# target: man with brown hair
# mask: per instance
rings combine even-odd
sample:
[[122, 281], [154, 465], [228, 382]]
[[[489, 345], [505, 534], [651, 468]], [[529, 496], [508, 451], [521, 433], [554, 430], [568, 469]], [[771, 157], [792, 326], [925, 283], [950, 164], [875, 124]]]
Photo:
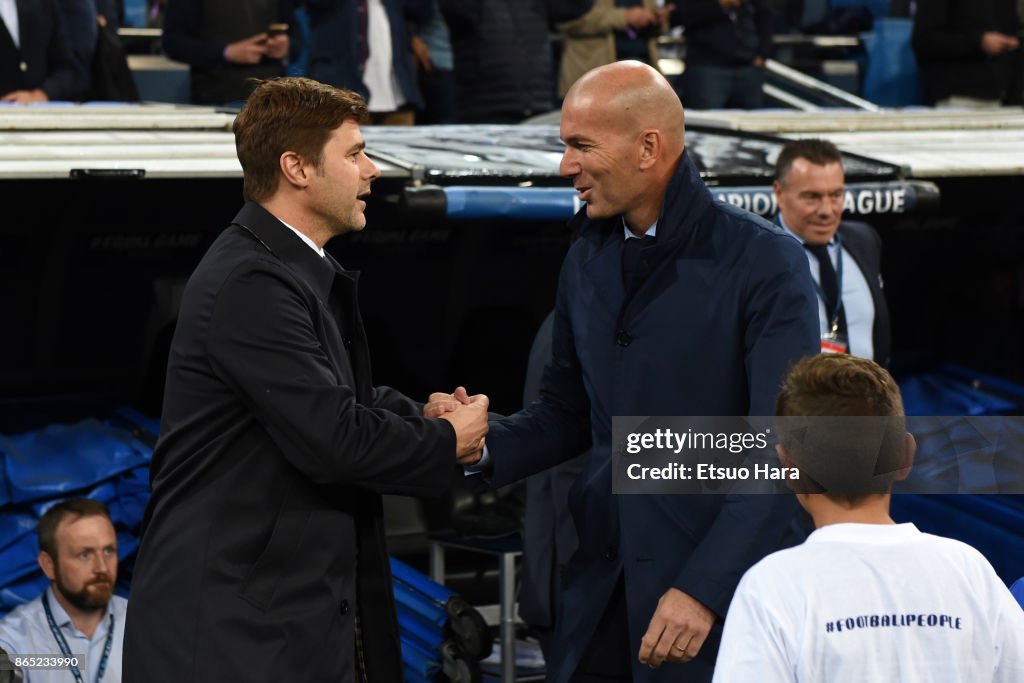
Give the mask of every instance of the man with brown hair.
[[402, 680], [401, 654], [384, 538], [381, 494], [429, 495], [448, 486], [454, 462], [475, 462], [487, 427], [487, 398], [479, 395], [440, 419], [422, 417], [422, 406], [389, 388], [372, 386], [368, 346], [357, 305], [357, 274], [343, 269], [323, 248], [331, 237], [364, 228], [366, 199], [379, 170], [367, 157], [359, 125], [367, 113], [360, 95], [305, 79], [276, 79], [260, 83], [233, 124], [247, 203], [207, 252], [186, 287], [169, 359], [160, 437], [151, 464], [152, 497], [147, 508], [132, 590], [131, 620], [125, 647], [125, 678], [135, 683], [300, 681], [304, 683]]
[[823, 681], [930, 681], [1013, 682], [1024, 680], [1024, 614], [982, 554], [958, 541], [922, 533], [912, 524], [896, 524], [888, 514], [892, 482], [907, 475], [915, 447], [913, 437], [906, 432], [899, 389], [889, 374], [874, 362], [847, 355], [825, 354], [801, 360], [788, 374], [777, 401], [780, 460], [801, 470], [796, 497], [818, 527], [802, 545], [772, 554], [751, 568], [744, 576], [729, 607], [714, 677], [716, 683]]
[[78, 664], [47, 669], [23, 668], [24, 683], [68, 683], [82, 680], [115, 683], [121, 680], [121, 652], [125, 629], [126, 599], [113, 595], [118, 569], [117, 539], [108, 509], [102, 502], [76, 497], [54, 504], [40, 519], [37, 528], [40, 550], [38, 562], [51, 584], [39, 597], [17, 608], [0, 621], [0, 647], [13, 657], [31, 655], [67, 659], [78, 658]]

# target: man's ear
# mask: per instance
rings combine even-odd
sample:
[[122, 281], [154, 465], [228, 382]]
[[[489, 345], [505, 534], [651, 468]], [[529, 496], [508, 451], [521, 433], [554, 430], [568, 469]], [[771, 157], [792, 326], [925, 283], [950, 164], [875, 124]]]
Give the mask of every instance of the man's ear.
[[916, 441], [913, 435], [909, 432], [904, 435], [903, 446], [901, 457], [901, 466], [895, 475], [895, 481], [903, 481], [908, 477], [912, 467], [916, 450]]
[[286, 182], [297, 188], [305, 188], [310, 182], [311, 169], [302, 156], [293, 151], [286, 151], [279, 157], [279, 167]]
[[40, 551], [40, 552], [37, 558], [39, 564], [42, 570], [49, 580], [55, 580], [55, 564], [53, 558], [45, 551]]
[[791, 468], [795, 468], [796, 464], [795, 462], [780, 442], [776, 447], [776, 452], [783, 467]]
[[774, 180], [772, 184], [772, 189], [777, 201], [782, 191], [782, 185], [778, 180]]
[[663, 152], [663, 147], [660, 130], [654, 129], [650, 129], [643, 132], [640, 139], [641, 143], [639, 168], [642, 170], [648, 170], [658, 161]]

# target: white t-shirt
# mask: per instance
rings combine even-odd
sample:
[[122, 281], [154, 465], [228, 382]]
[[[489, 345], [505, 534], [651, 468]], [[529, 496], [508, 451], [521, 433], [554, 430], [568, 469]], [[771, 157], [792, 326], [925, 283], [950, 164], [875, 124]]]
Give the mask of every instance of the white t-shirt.
[[729, 608], [715, 670], [714, 683], [829, 682], [992, 682], [1021, 683], [1024, 679], [1024, 613], [984, 557], [972, 547], [954, 540], [922, 533], [913, 525], [835, 524], [817, 529], [804, 544], [768, 556], [744, 574]]

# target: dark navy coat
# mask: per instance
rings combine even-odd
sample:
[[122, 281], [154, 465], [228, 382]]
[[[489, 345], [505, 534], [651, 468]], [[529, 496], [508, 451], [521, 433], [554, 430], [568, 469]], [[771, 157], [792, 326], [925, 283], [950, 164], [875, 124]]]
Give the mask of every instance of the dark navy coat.
[[[570, 500], [581, 543], [566, 572], [548, 681], [567, 681], [578, 664], [620, 573], [624, 573], [631, 651], [636, 654], [659, 599], [671, 586], [683, 590], [723, 617], [739, 578], [748, 567], [779, 546], [788, 532], [797, 506], [792, 496], [612, 495], [611, 450], [612, 415], [771, 415], [781, 379], [793, 361], [820, 351], [816, 299], [805, 256], [798, 244], [767, 221], [712, 198], [685, 152], [666, 193], [648, 277], [628, 296], [621, 279], [622, 219], [591, 221], [582, 210], [573, 221], [582, 233], [563, 264], [557, 297], [552, 360], [545, 372], [541, 397], [524, 411], [493, 424], [487, 439], [494, 466], [492, 484], [501, 486], [581, 453], [592, 439], [593, 455]], [[634, 661], [633, 681], [709, 681], [721, 631], [718, 623], [694, 662], [651, 668]]]

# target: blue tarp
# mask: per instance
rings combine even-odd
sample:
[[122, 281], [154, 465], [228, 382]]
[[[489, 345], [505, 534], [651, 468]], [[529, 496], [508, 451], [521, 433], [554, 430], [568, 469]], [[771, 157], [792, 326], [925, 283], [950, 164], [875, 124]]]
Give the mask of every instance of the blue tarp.
[[89, 419], [74, 425], [57, 425], [0, 440], [4, 465], [6, 495], [1, 498], [5, 503], [21, 503], [63, 497], [147, 464], [151, 456], [151, 449], [127, 431], [114, 428], [97, 420]]
[[978, 495], [894, 495], [892, 501], [892, 518], [898, 522], [912, 521], [921, 531], [954, 538], [973, 546], [987, 558], [1003, 581], [1009, 584], [1024, 574], [1024, 496]]
[[1024, 607], [1024, 576], [1015, 582], [1011, 587], [1011, 592], [1023, 609]]

